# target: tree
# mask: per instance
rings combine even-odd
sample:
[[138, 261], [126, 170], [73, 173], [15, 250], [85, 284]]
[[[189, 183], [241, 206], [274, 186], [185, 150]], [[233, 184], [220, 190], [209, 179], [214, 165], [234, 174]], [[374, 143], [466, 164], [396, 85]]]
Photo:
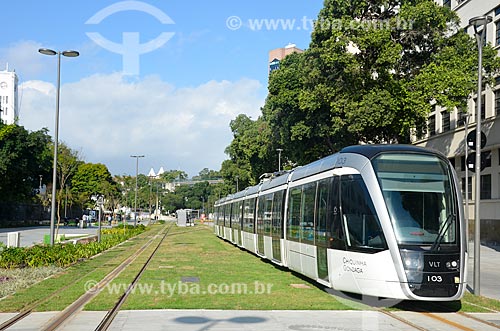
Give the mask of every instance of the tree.
[[188, 178], [188, 174], [183, 171], [179, 170], [168, 170], [170, 171], [165, 171], [164, 173], [160, 175], [161, 179], [165, 181], [166, 182], [170, 183], [172, 182], [184, 180]]
[[200, 171], [198, 176], [195, 176], [191, 179], [196, 180], [210, 180], [222, 178], [219, 172], [217, 171], [211, 170], [207, 168], [204, 168], [204, 169]]
[[[77, 169], [83, 162], [80, 157], [79, 152], [73, 150], [63, 143], [59, 143], [58, 146], [57, 171], [58, 182], [59, 188], [56, 192], [56, 205], [57, 217], [58, 221], [57, 224], [59, 227], [60, 219], [60, 207], [62, 203], [66, 196], [66, 187], [67, 183], [71, 181], [71, 178], [75, 173]], [[53, 145], [51, 145], [52, 151], [53, 154]]]
[[29, 132], [22, 127], [17, 125], [7, 125], [0, 123], [0, 201], [31, 201], [35, 195], [33, 190], [39, 187], [40, 176], [46, 179], [50, 179], [51, 169], [51, 155], [49, 147], [50, 138], [47, 133], [46, 129], [33, 132]]
[[[366, 0], [362, 1], [326, 0], [317, 20], [310, 46], [304, 53], [288, 55], [280, 64], [280, 68], [271, 74], [269, 82], [269, 94], [263, 109], [263, 115], [271, 130], [273, 143], [282, 145], [292, 163], [304, 164], [337, 151], [347, 145], [361, 143], [409, 143], [411, 134], [421, 135], [426, 132], [427, 117], [431, 110], [431, 104], [435, 103], [450, 110], [465, 104], [470, 95], [474, 92], [477, 80], [477, 49], [475, 40], [459, 28], [459, 19], [449, 8], [437, 5], [433, 0]], [[490, 78], [499, 71], [500, 63], [495, 50], [488, 46], [484, 50], [484, 67]]]
[[91, 200], [92, 196], [100, 194], [104, 196], [104, 201], [112, 211], [116, 207], [119, 201], [119, 191], [117, 183], [113, 179], [109, 171], [105, 165], [101, 164], [84, 163], [79, 165], [71, 181], [72, 187], [72, 191], [81, 197], [82, 208], [93, 208], [95, 203]]
[[231, 158], [223, 162], [221, 169], [221, 174], [225, 181], [232, 184], [240, 189], [253, 185], [259, 181], [259, 177], [264, 173], [277, 171], [277, 163], [276, 152], [271, 137], [271, 131], [268, 123], [261, 117], [254, 121], [244, 114], [239, 114], [235, 120], [231, 121], [230, 126], [234, 137], [230, 144], [225, 151]]
[[[333, 132], [344, 126], [357, 142], [410, 142], [411, 129], [420, 135], [426, 132], [426, 122], [433, 102], [449, 109], [463, 105], [474, 90], [477, 70], [477, 53], [475, 40], [460, 29], [458, 16], [447, 7], [438, 5], [433, 0], [401, 0], [384, 1], [378, 0], [351, 2], [340, 0], [327, 0], [318, 20], [340, 23], [327, 30], [318, 25], [313, 34], [310, 49], [307, 53], [306, 84], [308, 92], [302, 96], [302, 107], [319, 115], [326, 110], [330, 110]], [[485, 62], [490, 70], [498, 70], [493, 53], [489, 48], [485, 53]]]

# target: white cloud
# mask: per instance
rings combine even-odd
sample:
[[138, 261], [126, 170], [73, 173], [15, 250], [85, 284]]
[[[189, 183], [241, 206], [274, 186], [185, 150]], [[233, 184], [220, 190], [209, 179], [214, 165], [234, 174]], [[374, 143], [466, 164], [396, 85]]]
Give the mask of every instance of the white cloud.
[[40, 54], [38, 50], [43, 47], [40, 43], [29, 40], [24, 41], [20, 41], [9, 45], [8, 47], [0, 48], [0, 68], [3, 70], [8, 63], [9, 65], [9, 71], [18, 68], [22, 68], [22, 79], [36, 75], [47, 70], [48, 57]]
[[[223, 151], [233, 138], [228, 123], [239, 114], [244, 113], [255, 118], [259, 116], [261, 107], [264, 101], [262, 95], [262, 85], [257, 80], [243, 79], [234, 82], [224, 81], [210, 81], [197, 87], [185, 88], [177, 88], [155, 76], [150, 76], [138, 81], [128, 81], [121, 74], [94, 75], [61, 87], [60, 118], [59, 140], [63, 141], [76, 150], [81, 150], [86, 162], [105, 163], [113, 174], [135, 174], [135, 163], [129, 156], [133, 154], [143, 154], [147, 157], [140, 160], [140, 173], [147, 173], [152, 166], [156, 171], [162, 166], [166, 169], [181, 169], [194, 176], [205, 167], [215, 170], [220, 169], [220, 164], [226, 157]], [[47, 126], [52, 133], [55, 111], [55, 89], [53, 84], [39, 81], [27, 81], [21, 85], [22, 97], [20, 124], [31, 130], [37, 130]]]

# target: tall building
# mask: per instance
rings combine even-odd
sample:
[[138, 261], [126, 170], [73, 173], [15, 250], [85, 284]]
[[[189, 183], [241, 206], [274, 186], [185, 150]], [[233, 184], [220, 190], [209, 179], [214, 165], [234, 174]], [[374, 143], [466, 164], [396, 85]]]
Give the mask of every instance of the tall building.
[[[481, 240], [500, 242], [500, 77], [498, 77], [493, 87], [486, 85], [481, 94], [482, 106], [481, 104], [482, 131], [487, 135], [487, 142], [482, 151], [485, 162], [485, 169], [480, 173], [481, 230]], [[469, 100], [467, 112], [456, 109], [450, 112], [436, 104], [430, 114], [428, 120], [428, 131], [426, 137], [414, 141], [415, 145], [433, 148], [445, 154], [455, 166], [456, 170], [461, 181], [463, 196], [465, 200], [466, 170], [466, 135], [476, 127], [476, 102], [478, 97], [475, 92]], [[486, 15], [492, 17], [493, 21], [487, 25], [486, 41], [490, 43], [500, 51], [500, 5], [498, 0], [435, 0], [438, 4], [450, 7], [461, 18], [461, 27], [474, 37], [474, 27], [469, 25], [469, 20], [474, 17]], [[475, 184], [475, 174], [469, 170], [468, 179], [469, 220], [474, 218]], [[474, 152], [469, 149], [468, 153]], [[466, 119], [468, 128], [466, 129]]]
[[294, 53], [301, 53], [304, 51], [301, 49], [297, 48], [295, 44], [289, 44], [283, 48], [279, 48], [271, 50], [269, 53], [269, 73], [270, 73], [275, 70], [279, 69], [279, 65], [280, 61], [284, 59], [287, 55]]
[[18, 78], [15, 71], [9, 71], [8, 64], [5, 70], [0, 71], [0, 117], [1, 121], [5, 124], [13, 124], [18, 122], [19, 115], [18, 102]]

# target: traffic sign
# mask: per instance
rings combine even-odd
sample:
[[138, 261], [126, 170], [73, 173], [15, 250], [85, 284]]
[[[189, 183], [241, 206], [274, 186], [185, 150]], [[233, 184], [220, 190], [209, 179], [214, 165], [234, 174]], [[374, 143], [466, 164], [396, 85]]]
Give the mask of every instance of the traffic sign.
[[[467, 136], [467, 146], [472, 149], [475, 149], [476, 147], [476, 130], [472, 130]], [[481, 130], [481, 142], [480, 146], [481, 149], [485, 147], [487, 140], [487, 138], [485, 134]]]
[[[476, 153], [475, 152], [473, 153], [468, 155], [466, 162], [466, 165], [469, 171], [475, 172], [476, 157]], [[485, 169], [486, 165], [486, 161], [487, 155], [483, 153], [481, 153], [480, 170], [481, 171], [483, 171]]]

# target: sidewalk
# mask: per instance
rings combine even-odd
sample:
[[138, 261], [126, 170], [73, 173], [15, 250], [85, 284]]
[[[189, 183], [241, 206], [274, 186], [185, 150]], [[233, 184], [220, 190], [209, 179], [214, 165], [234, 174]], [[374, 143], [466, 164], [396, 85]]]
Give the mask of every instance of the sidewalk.
[[[36, 227], [30, 227], [8, 228], [0, 228], [0, 242], [6, 245], [7, 243], [7, 233], [12, 232], [20, 232], [20, 245], [23, 247], [31, 246], [35, 244], [39, 244], [43, 243], [44, 236], [50, 234], [50, 228], [47, 226], [40, 226]], [[60, 234], [86, 234], [97, 235], [98, 229], [98, 225], [92, 225], [92, 226], [83, 228], [72, 226], [60, 226], [57, 233]], [[144, 220], [139, 222], [141, 224], [148, 225], [149, 220]], [[101, 228], [110, 228], [110, 225], [102, 225]], [[133, 225], [133, 221], [128, 221], [128, 224]]]
[[[500, 247], [490, 247], [482, 245], [480, 253], [480, 295], [498, 300], [500, 300]], [[474, 259], [473, 244], [468, 245], [470, 249], [469, 254], [467, 283], [469, 284], [469, 288], [474, 289]]]

